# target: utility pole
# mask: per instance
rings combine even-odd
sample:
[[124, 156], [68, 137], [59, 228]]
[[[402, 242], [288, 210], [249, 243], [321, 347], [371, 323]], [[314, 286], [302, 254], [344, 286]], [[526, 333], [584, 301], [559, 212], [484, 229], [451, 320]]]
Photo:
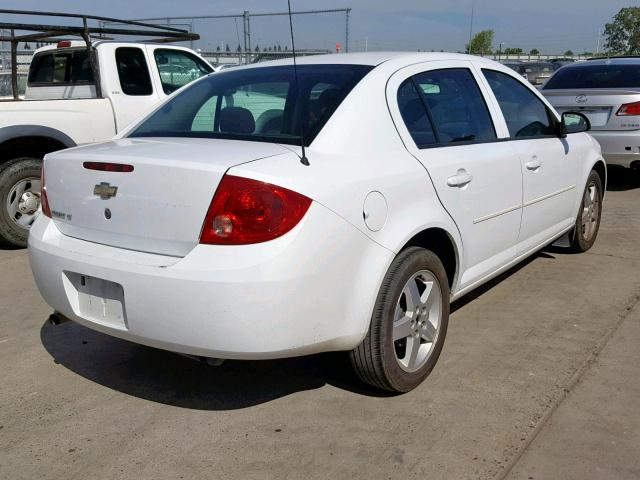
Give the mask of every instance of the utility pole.
[[347, 8], [345, 12], [345, 24], [346, 22], [345, 29], [345, 52], [348, 53], [349, 51], [349, 23], [351, 8]]
[[368, 37], [365, 37], [365, 52], [368, 52]]
[[601, 30], [599, 29], [598, 28], [597, 37], [597, 38], [596, 52], [594, 53], [598, 54], [599, 53], [600, 45]]
[[467, 53], [471, 54], [471, 45], [473, 30], [474, 11], [475, 9], [475, 0], [472, 0], [471, 9], [470, 25], [469, 34], [469, 41], [467, 51]]
[[503, 42], [500, 42], [499, 45], [498, 57], [498, 61], [502, 60], [501, 59], [502, 48]]

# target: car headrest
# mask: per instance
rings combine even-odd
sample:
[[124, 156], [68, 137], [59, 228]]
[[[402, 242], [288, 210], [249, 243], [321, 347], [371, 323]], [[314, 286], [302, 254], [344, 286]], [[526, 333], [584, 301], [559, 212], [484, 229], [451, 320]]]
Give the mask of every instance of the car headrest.
[[248, 109], [241, 107], [224, 107], [220, 113], [220, 130], [223, 132], [247, 134], [255, 132], [255, 121], [252, 114]]

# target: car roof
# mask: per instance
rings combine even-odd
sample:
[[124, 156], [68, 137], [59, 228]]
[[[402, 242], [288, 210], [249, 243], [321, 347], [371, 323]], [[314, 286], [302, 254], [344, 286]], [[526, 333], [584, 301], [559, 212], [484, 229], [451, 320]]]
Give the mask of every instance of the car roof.
[[[359, 52], [355, 53], [326, 54], [316, 55], [300, 56], [296, 57], [296, 64], [301, 65], [332, 64], [365, 65], [376, 66], [392, 60], [398, 60], [404, 63], [408, 64], [439, 60], [463, 60], [493, 64], [497, 63], [492, 60], [477, 56], [464, 54], [441, 52]], [[252, 68], [266, 66], [293, 65], [293, 57], [288, 58], [240, 66], [237, 68]]]
[[635, 65], [640, 65], [640, 57], [604, 57], [600, 58], [587, 59], [586, 61], [576, 62], [562, 68], [569, 67], [576, 68], [584, 66], [597, 65], [605, 65], [614, 64], [618, 65], [622, 64]]

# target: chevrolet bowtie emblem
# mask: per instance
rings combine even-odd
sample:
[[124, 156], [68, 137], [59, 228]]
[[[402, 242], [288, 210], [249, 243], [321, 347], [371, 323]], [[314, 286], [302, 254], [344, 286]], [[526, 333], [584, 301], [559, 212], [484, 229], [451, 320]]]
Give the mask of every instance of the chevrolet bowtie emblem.
[[107, 182], [102, 182], [99, 184], [94, 186], [93, 194], [100, 197], [101, 199], [106, 200], [110, 198], [115, 197], [117, 192], [118, 187], [112, 186]]

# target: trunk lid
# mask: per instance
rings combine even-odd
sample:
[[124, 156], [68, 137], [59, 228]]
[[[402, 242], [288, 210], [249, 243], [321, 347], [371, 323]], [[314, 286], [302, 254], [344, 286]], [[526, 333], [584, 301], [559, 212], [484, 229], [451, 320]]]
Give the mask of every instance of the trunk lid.
[[623, 104], [640, 101], [640, 91], [616, 89], [543, 89], [542, 93], [560, 114], [569, 111], [574, 111], [582, 113], [589, 118], [593, 130], [635, 130], [640, 128], [640, 117], [634, 116], [617, 116], [616, 113]]
[[[227, 170], [233, 166], [267, 157], [292, 152], [281, 145], [269, 143], [213, 139], [149, 138], [143, 139], [122, 139], [91, 146], [66, 150], [47, 156], [45, 163], [45, 176], [47, 195], [55, 224], [64, 235], [102, 244], [134, 250], [183, 257], [198, 243], [203, 221], [218, 184]], [[83, 162], [99, 162], [131, 165], [135, 168], [130, 172], [99, 171], [85, 168]]]

